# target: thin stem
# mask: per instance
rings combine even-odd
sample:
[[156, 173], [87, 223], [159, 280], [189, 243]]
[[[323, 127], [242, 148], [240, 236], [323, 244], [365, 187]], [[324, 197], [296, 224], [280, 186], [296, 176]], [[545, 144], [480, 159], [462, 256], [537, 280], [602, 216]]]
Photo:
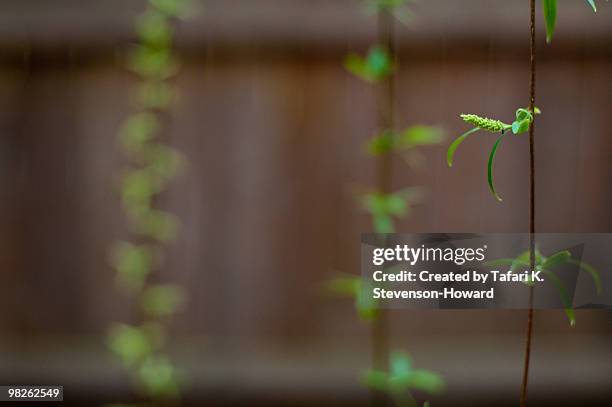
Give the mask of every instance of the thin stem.
[[[375, 370], [387, 371], [389, 357], [389, 329], [388, 312], [384, 309], [379, 309], [378, 317], [373, 321], [372, 330], [372, 363]], [[377, 126], [379, 132], [394, 129], [394, 110], [395, 106], [394, 75], [390, 74], [378, 86], [376, 103], [377, 107]], [[394, 18], [388, 10], [380, 10], [378, 14], [378, 44], [384, 47], [388, 53], [390, 60], [395, 63]], [[390, 193], [392, 189], [393, 168], [392, 155], [388, 151], [377, 159], [377, 189], [379, 193], [384, 194]], [[388, 402], [387, 396], [379, 392], [372, 392], [372, 406], [385, 406]]]
[[[529, 161], [530, 175], [529, 222], [530, 244], [530, 268], [534, 271], [535, 265], [535, 152], [534, 145], [535, 123], [535, 114], [533, 114], [533, 121], [529, 130]], [[520, 407], [526, 407], [530, 360], [532, 337], [534, 313], [533, 306], [534, 298], [533, 286], [529, 287], [529, 303], [525, 352], [523, 375], [521, 390]], [[535, 55], [535, 0], [530, 0], [530, 95], [529, 110], [534, 113], [535, 105], [536, 58]]]

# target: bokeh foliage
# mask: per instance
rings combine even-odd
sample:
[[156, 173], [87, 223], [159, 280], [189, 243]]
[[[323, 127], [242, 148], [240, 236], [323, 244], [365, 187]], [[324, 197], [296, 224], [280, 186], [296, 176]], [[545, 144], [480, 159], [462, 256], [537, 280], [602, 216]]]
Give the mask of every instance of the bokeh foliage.
[[181, 224], [177, 217], [158, 208], [155, 199], [167, 189], [168, 185], [185, 167], [186, 161], [182, 155], [164, 142], [162, 137], [177, 95], [171, 81], [180, 66], [172, 47], [176, 22], [187, 12], [187, 0], [149, 0], [145, 11], [136, 19], [135, 26], [138, 41], [129, 52], [127, 66], [138, 78], [133, 94], [134, 113], [125, 119], [118, 136], [118, 142], [129, 163], [122, 176], [120, 186], [121, 203], [132, 235], [132, 241], [118, 241], [112, 247], [110, 259], [116, 274], [117, 285], [126, 293], [134, 298], [137, 305], [140, 322], [135, 324], [114, 323], [109, 332], [108, 345], [129, 373], [136, 393], [150, 402], [157, 400], [175, 400], [179, 399], [182, 380], [180, 373], [165, 353], [169, 318], [181, 309], [185, 301], [185, 292], [176, 284], [153, 284], [150, 276], [162, 265], [165, 246], [176, 239]]
[[[401, 352], [393, 352], [389, 361], [390, 372], [373, 370], [366, 372], [363, 379], [365, 385], [377, 391], [384, 392], [399, 406], [416, 406], [416, 402], [411, 393], [412, 389], [433, 393], [439, 391], [443, 386], [443, 380], [435, 373], [423, 370], [413, 370], [408, 356]], [[420, 188], [410, 187], [392, 192], [383, 189], [379, 186], [357, 196], [357, 200], [362, 208], [371, 216], [373, 229], [377, 233], [386, 234], [395, 232], [395, 222], [409, 215], [412, 206], [422, 200], [423, 192]], [[373, 135], [365, 146], [366, 153], [377, 159], [389, 159], [395, 155], [413, 156], [419, 148], [439, 144], [445, 139], [444, 131], [437, 127], [422, 125], [415, 125], [398, 131], [392, 125], [387, 128], [379, 128], [378, 133]], [[397, 63], [392, 53], [385, 44], [374, 44], [364, 56], [354, 53], [349, 53], [344, 60], [345, 69], [359, 79], [372, 86], [389, 86], [389, 80], [397, 71]], [[371, 297], [371, 287], [365, 286], [366, 282], [358, 276], [350, 275], [342, 275], [328, 282], [327, 287], [330, 292], [352, 298], [358, 314], [363, 321], [375, 322], [380, 315], [379, 302]], [[410, 12], [407, 5], [412, 0], [366, 0], [366, 7], [373, 14], [387, 14], [405, 23], [409, 20]], [[389, 109], [394, 109], [394, 100], [389, 103]]]

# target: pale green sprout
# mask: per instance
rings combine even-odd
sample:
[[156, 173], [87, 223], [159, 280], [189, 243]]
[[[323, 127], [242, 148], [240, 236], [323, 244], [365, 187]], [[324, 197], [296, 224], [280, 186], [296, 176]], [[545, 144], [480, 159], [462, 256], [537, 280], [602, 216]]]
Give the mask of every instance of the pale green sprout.
[[[516, 135], [524, 133], [529, 130], [534, 119], [534, 114], [526, 108], [520, 108], [515, 111], [516, 120], [510, 125], [499, 120], [491, 119], [472, 114], [462, 114], [461, 117], [464, 121], [476, 127], [466, 132], [453, 141], [447, 151], [447, 165], [452, 168], [455, 153], [459, 146], [471, 135], [481, 130], [493, 133], [501, 134], [495, 142], [489, 155], [487, 170], [488, 185], [491, 192], [498, 201], [503, 201], [497, 192], [494, 183], [493, 168], [496, 155], [502, 140], [506, 134], [510, 131]], [[534, 112], [536, 115], [541, 114], [540, 108], [535, 107]]]

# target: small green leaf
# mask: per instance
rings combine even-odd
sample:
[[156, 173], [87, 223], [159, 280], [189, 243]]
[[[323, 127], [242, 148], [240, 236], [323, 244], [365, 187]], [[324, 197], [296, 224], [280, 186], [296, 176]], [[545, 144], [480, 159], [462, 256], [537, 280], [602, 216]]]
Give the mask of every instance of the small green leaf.
[[553, 282], [559, 292], [562, 302], [564, 305], [565, 312], [569, 320], [571, 326], [574, 327], [576, 322], [575, 314], [573, 308], [572, 301], [569, 296], [565, 287], [560, 279], [552, 272], [548, 270], [542, 270], [545, 276], [547, 276], [549, 280]]
[[371, 49], [365, 58], [352, 53], [347, 56], [345, 60], [345, 67], [347, 70], [363, 80], [369, 82], [375, 82], [385, 77], [391, 73], [392, 69], [392, 63], [390, 57], [384, 48], [377, 46]]
[[557, 16], [557, 0], [543, 0], [542, 3], [546, 26], [546, 40], [549, 44], [551, 42], [555, 29], [556, 22]]
[[163, 185], [171, 179], [177, 176], [184, 168], [187, 160], [180, 153], [173, 149], [162, 144], [149, 144], [143, 151], [144, 160], [148, 163], [147, 168], [152, 176], [156, 179], [159, 185]]
[[165, 212], [148, 208], [132, 214], [133, 218], [133, 225], [136, 232], [140, 234], [151, 238], [161, 242], [167, 242], [172, 241], [176, 238], [180, 226], [180, 222], [176, 216]]
[[388, 377], [387, 373], [383, 372], [370, 370], [365, 373], [363, 379], [364, 384], [369, 388], [383, 392], [387, 392], [388, 388]]
[[355, 302], [355, 306], [361, 319], [366, 321], [370, 321], [375, 319], [378, 315], [378, 301], [371, 295], [372, 287], [370, 283], [364, 283], [361, 279], [359, 282], [359, 287], [356, 293]]
[[157, 49], [153, 47], [140, 45], [135, 47], [129, 57], [128, 66], [132, 71], [145, 78], [153, 80], [159, 80], [168, 78], [174, 75], [178, 70], [178, 63], [166, 47]]
[[395, 134], [391, 131], [384, 131], [383, 133], [371, 139], [368, 144], [367, 148], [369, 153], [375, 156], [383, 154], [392, 150], [395, 144]]
[[514, 121], [512, 125], [512, 132], [517, 135], [525, 132], [529, 130], [532, 120], [528, 119], [525, 119], [521, 121]]
[[563, 250], [552, 255], [545, 259], [542, 267], [548, 270], [551, 270], [556, 267], [560, 265], [568, 262], [571, 257], [571, 253], [567, 250]]
[[138, 371], [138, 378], [145, 391], [149, 394], [155, 397], [176, 397], [179, 391], [178, 374], [175, 367], [171, 364], [169, 360], [163, 356], [153, 356], [147, 358], [142, 364]]
[[143, 245], [136, 245], [126, 242], [119, 242], [112, 248], [111, 258], [111, 262], [114, 268], [117, 272], [117, 279], [121, 287], [130, 290], [139, 290], [143, 285], [145, 279], [152, 269], [154, 258], [154, 252], [150, 247]]
[[494, 160], [499, 146], [501, 141], [506, 134], [502, 134], [497, 140], [494, 145], [491, 151], [488, 162], [488, 183], [490, 190], [495, 197], [498, 201], [502, 201], [501, 197], [497, 193], [494, 184], [493, 168], [494, 164]]
[[111, 329], [109, 337], [109, 347], [115, 354], [119, 356], [123, 363], [127, 366], [131, 366], [151, 353], [153, 346], [151, 342], [143, 329], [124, 324], [116, 324]]
[[384, 48], [379, 46], [375, 46], [369, 52], [366, 60], [368, 69], [372, 74], [375, 78], [380, 79], [391, 73], [392, 67], [391, 68], [392, 63], [390, 57], [388, 53]]
[[415, 370], [411, 372], [409, 381], [406, 383], [407, 387], [411, 389], [423, 391], [431, 394], [435, 394], [440, 392], [444, 387], [444, 380], [438, 375], [432, 372], [424, 370]]
[[366, 64], [365, 60], [360, 56], [351, 52], [345, 59], [344, 63], [345, 67], [348, 71], [356, 76], [369, 81], [370, 79], [368, 75]]
[[327, 282], [326, 286], [327, 290], [333, 293], [343, 295], [347, 295], [353, 297], [355, 297], [360, 289], [360, 285], [361, 279], [358, 277], [337, 277]]
[[596, 4], [594, 0], [587, 0], [587, 3], [590, 5], [594, 12], [597, 12], [597, 9]]
[[135, 102], [144, 109], [166, 109], [176, 98], [175, 91], [164, 81], [148, 81], [138, 86], [135, 92]]
[[149, 10], [139, 17], [136, 24], [136, 30], [142, 42], [152, 47], [159, 48], [163, 48], [169, 46], [173, 34], [173, 30], [167, 19], [163, 14], [156, 10]]
[[395, 229], [394, 227], [392, 218], [390, 216], [383, 214], [374, 214], [373, 217], [373, 226], [376, 233], [385, 234], [393, 233]]
[[441, 128], [430, 126], [419, 125], [408, 128], [399, 135], [399, 146], [402, 148], [413, 148], [418, 146], [433, 145], [438, 144], [444, 140], [445, 136], [444, 132]]
[[584, 271], [586, 271], [592, 278], [597, 290], [597, 294], [601, 294], [602, 290], [601, 279], [599, 274], [597, 270], [593, 267], [585, 262], [581, 261], [572, 258], [568, 260], [568, 262], [577, 266]]
[[184, 292], [180, 287], [173, 285], [154, 285], [146, 288], [142, 294], [140, 302], [143, 310], [146, 314], [155, 317], [165, 317], [173, 314], [184, 304], [185, 298]]
[[411, 372], [412, 367], [412, 361], [409, 355], [403, 352], [399, 351], [394, 351], [390, 357], [390, 362], [391, 368], [390, 373], [393, 375], [407, 374]]
[[470, 135], [480, 130], [480, 128], [476, 127], [472, 129], [463, 134], [459, 137], [453, 141], [453, 142], [449, 147], [447, 151], [447, 162], [449, 167], [452, 167], [454, 155], [457, 149], [462, 142]]
[[148, 111], [130, 116], [123, 125], [120, 131], [120, 141], [124, 148], [131, 153], [135, 153], [139, 152], [144, 144], [152, 139], [160, 128], [159, 122], [156, 116]]
[[386, 213], [400, 217], [405, 216], [406, 212], [407, 212], [408, 206], [405, 198], [397, 194], [391, 194], [386, 197], [385, 201]]
[[518, 108], [515, 114], [516, 116], [516, 121], [522, 121], [528, 119], [531, 121], [533, 120], [533, 116], [531, 112], [527, 109], [522, 108]]

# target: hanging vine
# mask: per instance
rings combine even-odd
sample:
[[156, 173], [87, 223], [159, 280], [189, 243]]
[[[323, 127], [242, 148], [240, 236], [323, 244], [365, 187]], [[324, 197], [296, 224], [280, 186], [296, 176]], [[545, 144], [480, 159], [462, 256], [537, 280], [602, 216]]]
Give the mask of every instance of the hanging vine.
[[[572, 306], [564, 286], [558, 279], [551, 269], [561, 264], [568, 263], [576, 265], [591, 275], [599, 293], [601, 289], [598, 272], [594, 268], [571, 257], [571, 253], [566, 251], [559, 252], [547, 257], [538, 252], [535, 235], [536, 231], [535, 184], [535, 128], [536, 116], [542, 112], [536, 107], [536, 0], [529, 0], [530, 10], [530, 51], [529, 104], [526, 109], [521, 108], [516, 111], [516, 120], [511, 124], [470, 114], [462, 114], [461, 118], [475, 127], [457, 138], [449, 147], [447, 153], [447, 164], [452, 167], [454, 155], [459, 145], [469, 136], [480, 130], [500, 134], [494, 144], [489, 156], [487, 172], [488, 185], [491, 192], [498, 201], [502, 201], [494, 185], [493, 168], [494, 160], [501, 142], [506, 133], [510, 131], [516, 135], [528, 132], [529, 141], [529, 232], [530, 240], [529, 249], [514, 259], [500, 259], [497, 263], [503, 265], [510, 265], [510, 271], [519, 266], [529, 266], [531, 270], [542, 269], [557, 288], [562, 300], [571, 326], [574, 326], [576, 321]], [[521, 407], [526, 406], [534, 314], [534, 299], [533, 284], [528, 283], [529, 289], [529, 296], [525, 356], [521, 387], [520, 402]], [[546, 42], [551, 43], [556, 28], [557, 12], [557, 0], [542, 0], [542, 6], [546, 29]], [[595, 13], [597, 8], [594, 0], [585, 0]]]
[[[398, 130], [396, 124], [396, 114], [395, 75], [398, 63], [396, 55], [395, 18], [405, 23], [411, 15], [407, 7], [408, 0], [369, 0], [366, 4], [371, 12], [377, 16], [378, 22], [377, 44], [371, 47], [365, 57], [351, 52], [345, 59], [345, 67], [352, 74], [376, 88], [377, 121], [377, 133], [367, 142], [366, 151], [376, 159], [376, 186], [370, 191], [358, 197], [361, 207], [371, 215], [373, 228], [376, 233], [383, 234], [394, 233], [396, 221], [407, 216], [412, 206], [422, 197], [418, 188], [407, 188], [397, 191], [393, 191], [393, 158], [395, 154], [412, 155], [419, 147], [439, 144], [444, 138], [444, 134], [439, 128], [420, 125]], [[417, 406], [411, 391], [420, 390], [429, 393], [439, 393], [445, 384], [436, 373], [414, 368], [409, 355], [399, 351], [391, 351], [389, 341], [389, 325], [387, 311], [379, 307], [377, 301], [372, 298], [371, 292], [360, 278], [349, 276], [333, 280], [329, 285], [334, 292], [353, 296], [359, 316], [371, 323], [371, 338], [372, 368], [364, 374], [363, 380], [366, 386], [373, 389], [373, 403], [378, 406], [385, 405], [390, 398], [399, 406]]]
[[176, 94], [170, 80], [178, 72], [178, 63], [172, 49], [175, 26], [186, 10], [186, 0], [149, 0], [146, 9], [137, 19], [135, 25], [138, 41], [130, 51], [127, 66], [139, 78], [133, 93], [134, 112], [126, 119], [119, 132], [118, 142], [129, 163], [122, 176], [120, 189], [122, 207], [132, 236], [132, 240], [117, 242], [112, 249], [111, 258], [118, 287], [132, 298], [137, 306], [136, 323], [114, 323], [109, 332], [109, 347], [129, 372], [137, 396], [150, 402], [179, 400], [182, 377], [165, 352], [169, 320], [184, 305], [185, 293], [179, 286], [169, 283], [159, 283], [161, 276], [153, 276], [163, 263], [164, 247], [176, 239], [180, 223], [176, 216], [159, 208], [157, 197], [165, 191], [168, 185], [181, 171], [186, 164], [183, 156], [163, 141], [163, 134], [168, 124]]

